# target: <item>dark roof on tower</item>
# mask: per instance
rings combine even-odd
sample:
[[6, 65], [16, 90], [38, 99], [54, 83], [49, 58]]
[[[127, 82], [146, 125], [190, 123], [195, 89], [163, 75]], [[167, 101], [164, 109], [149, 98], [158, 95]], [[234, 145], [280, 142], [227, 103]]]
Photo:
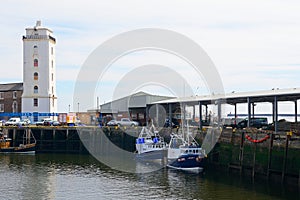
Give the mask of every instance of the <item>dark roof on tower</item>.
[[8, 83], [6, 84], [0, 84], [0, 92], [11, 91], [22, 91], [23, 89], [23, 83]]

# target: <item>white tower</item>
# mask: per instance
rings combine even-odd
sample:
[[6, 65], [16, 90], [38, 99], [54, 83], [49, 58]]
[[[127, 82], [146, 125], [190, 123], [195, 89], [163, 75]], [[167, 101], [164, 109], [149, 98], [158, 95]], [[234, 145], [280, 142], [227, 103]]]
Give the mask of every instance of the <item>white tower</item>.
[[41, 26], [41, 21], [37, 21], [35, 26], [32, 28], [26, 28], [26, 34], [23, 38], [23, 84], [22, 107], [22, 112], [34, 113], [35, 118], [34, 116], [33, 120], [36, 121], [43, 117], [38, 117], [37, 113], [57, 113], [56, 79], [55, 51], [56, 40], [53, 36], [53, 32], [49, 29]]

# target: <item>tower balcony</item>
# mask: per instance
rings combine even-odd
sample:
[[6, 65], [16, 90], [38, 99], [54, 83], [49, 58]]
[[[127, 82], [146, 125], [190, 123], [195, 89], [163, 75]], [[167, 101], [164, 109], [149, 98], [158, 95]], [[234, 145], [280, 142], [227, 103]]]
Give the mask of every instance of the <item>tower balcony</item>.
[[41, 39], [49, 39], [53, 41], [55, 44], [56, 40], [54, 37], [53, 37], [49, 35], [26, 35], [25, 37], [24, 35], [22, 39], [24, 40], [25, 39], [34, 39], [32, 40]]

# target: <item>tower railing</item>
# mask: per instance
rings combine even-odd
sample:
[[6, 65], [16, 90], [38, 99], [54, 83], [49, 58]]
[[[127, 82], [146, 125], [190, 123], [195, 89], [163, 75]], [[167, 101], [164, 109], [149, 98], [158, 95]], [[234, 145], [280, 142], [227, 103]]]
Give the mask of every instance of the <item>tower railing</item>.
[[49, 35], [27, 35], [22, 37], [24, 38], [22, 39], [49, 39], [54, 41], [55, 43], [56, 41], [57, 40], [53, 37]]

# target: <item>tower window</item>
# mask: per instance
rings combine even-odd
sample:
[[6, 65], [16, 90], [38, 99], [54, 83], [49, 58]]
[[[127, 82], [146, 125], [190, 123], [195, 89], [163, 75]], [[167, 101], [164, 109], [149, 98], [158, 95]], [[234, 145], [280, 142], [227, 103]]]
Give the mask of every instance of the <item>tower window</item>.
[[34, 67], [38, 67], [38, 59], [34, 59]]
[[13, 113], [17, 112], [17, 102], [15, 100], [12, 105], [12, 111]]
[[37, 45], [34, 45], [33, 50], [34, 48], [34, 54], [38, 54], [38, 49]]
[[36, 71], [34, 74], [34, 80], [38, 80], [38, 73]]
[[16, 99], [17, 97], [17, 91], [13, 91], [13, 99]]
[[37, 94], [38, 92], [38, 86], [34, 86], [34, 93]]
[[0, 112], [4, 112], [4, 104], [0, 104]]
[[51, 77], [52, 82], [54, 80], [54, 76], [52, 72]]
[[4, 93], [2, 92], [0, 92], [0, 99], [4, 99]]
[[39, 99], [35, 98], [33, 100], [33, 105], [34, 107], [38, 107], [38, 100]]

